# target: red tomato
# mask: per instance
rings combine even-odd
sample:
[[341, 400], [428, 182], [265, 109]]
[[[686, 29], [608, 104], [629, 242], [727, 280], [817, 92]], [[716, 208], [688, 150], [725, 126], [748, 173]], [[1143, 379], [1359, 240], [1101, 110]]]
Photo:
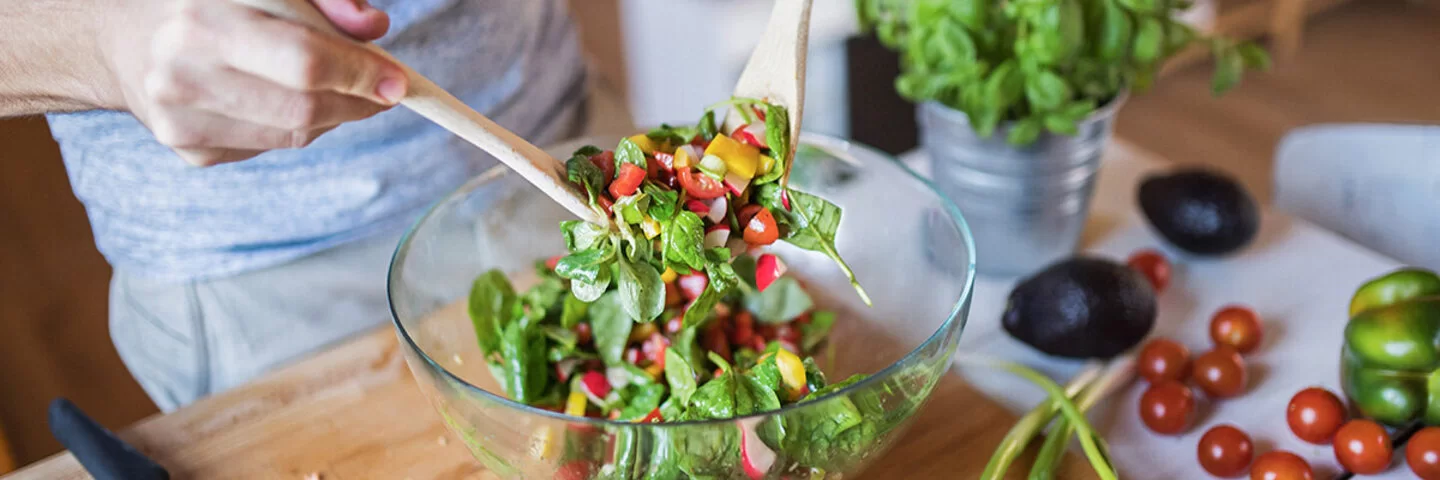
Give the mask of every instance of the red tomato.
[[608, 150], [590, 157], [589, 160], [602, 171], [604, 181], [608, 183], [615, 178], [616, 167], [614, 157], [614, 152]]
[[740, 345], [748, 345], [754, 336], [754, 317], [750, 312], [742, 310], [733, 316], [734, 328], [730, 335], [730, 341], [735, 344]]
[[592, 339], [592, 328], [587, 322], [582, 322], [575, 325], [574, 330], [577, 335], [577, 342], [582, 345], [590, 343]]
[[1370, 420], [1356, 419], [1345, 423], [1335, 435], [1333, 446], [1337, 461], [1346, 469], [1356, 474], [1367, 475], [1383, 472], [1389, 467], [1393, 453], [1389, 436], [1382, 426]]
[[1232, 425], [1221, 425], [1212, 428], [1205, 433], [1199, 441], [1197, 452], [1200, 465], [1208, 472], [1218, 477], [1233, 477], [1245, 472], [1253, 457], [1253, 445], [1250, 438], [1242, 431]]
[[1146, 249], [1135, 252], [1128, 258], [1127, 265], [1147, 278], [1157, 293], [1163, 292], [1170, 282], [1171, 274], [1171, 266], [1167, 259], [1158, 251], [1151, 249]]
[[1207, 395], [1217, 398], [1224, 398], [1237, 396], [1245, 391], [1247, 380], [1247, 376], [1242, 357], [1233, 348], [1217, 345], [1214, 349], [1196, 358], [1193, 367], [1192, 379]]
[[1148, 428], [1157, 433], [1164, 434], [1177, 434], [1183, 432], [1189, 425], [1195, 406], [1193, 394], [1187, 386], [1175, 381], [1163, 380], [1151, 385], [1142, 395], [1139, 406], [1139, 412], [1142, 420]]
[[1252, 353], [1259, 345], [1262, 338], [1262, 329], [1257, 315], [1250, 309], [1244, 306], [1232, 305], [1221, 309], [1213, 316], [1210, 325], [1210, 335], [1215, 344], [1228, 346], [1243, 354]]
[[778, 226], [772, 214], [766, 209], [762, 207], [748, 221], [744, 223], [743, 238], [745, 242], [751, 245], [769, 245], [774, 243], [778, 239], [779, 235]]
[[1431, 426], [1421, 429], [1410, 438], [1406, 447], [1406, 459], [1409, 467], [1421, 480], [1440, 480], [1440, 427]]
[[552, 270], [552, 271], [557, 267], [558, 261], [564, 257], [563, 255], [557, 255], [549, 258], [545, 263], [547, 269]]
[[593, 476], [596, 472], [596, 468], [594, 463], [588, 460], [573, 460], [562, 465], [556, 472], [554, 476], [554, 480], [587, 480]]
[[1184, 381], [1190, 374], [1191, 360], [1189, 351], [1185, 346], [1167, 338], [1156, 338], [1147, 343], [1139, 353], [1137, 361], [1137, 366], [1140, 376], [1153, 383], [1162, 380]]
[[636, 165], [630, 163], [626, 163], [620, 166], [619, 172], [617, 178], [610, 184], [609, 189], [610, 194], [616, 199], [633, 194], [637, 191], [646, 176], [645, 170]]
[[698, 271], [676, 277], [676, 283], [686, 300], [693, 300], [699, 297], [707, 287], [708, 283], [708, 277], [703, 273]]
[[1250, 480], [1313, 480], [1313, 472], [1309, 464], [1302, 458], [1290, 452], [1277, 450], [1263, 454], [1256, 459], [1250, 473]]
[[722, 196], [726, 193], [726, 189], [720, 181], [713, 178], [692, 168], [685, 168], [677, 171], [676, 176], [679, 184], [691, 198], [706, 200], [717, 198]]
[[657, 330], [642, 342], [641, 346], [643, 357], [652, 363], [663, 365], [665, 351], [669, 344], [669, 340]]
[[673, 307], [682, 304], [685, 300], [682, 296], [679, 287], [672, 283], [665, 283], [665, 303], [666, 307]]
[[597, 201], [607, 215], [613, 214], [613, 200], [610, 199], [607, 194], [603, 193], [597, 194]]
[[659, 168], [664, 171], [673, 172], [674, 155], [669, 153], [661, 152], [656, 152], [653, 157], [655, 161], [654, 163], [658, 163]]
[[1294, 434], [1302, 440], [1315, 444], [1329, 443], [1346, 419], [1346, 411], [1344, 406], [1336, 395], [1322, 388], [1312, 387], [1298, 392], [1290, 401], [1287, 408], [1287, 423]]

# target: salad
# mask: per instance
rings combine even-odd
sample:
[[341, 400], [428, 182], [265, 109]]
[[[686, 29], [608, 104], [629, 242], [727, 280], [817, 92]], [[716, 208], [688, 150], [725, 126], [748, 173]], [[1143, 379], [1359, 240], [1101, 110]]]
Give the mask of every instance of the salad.
[[[614, 220], [610, 226], [568, 220], [561, 225], [568, 254], [536, 262], [537, 283], [518, 293], [504, 272], [494, 269], [476, 278], [467, 305], [484, 359], [511, 400], [571, 415], [631, 422], [673, 422], [731, 418], [773, 410], [826, 395], [865, 378], [862, 374], [831, 384], [813, 356], [825, 348], [837, 315], [817, 308], [801, 281], [786, 274], [785, 262], [764, 248], [779, 241], [832, 258], [868, 305], [869, 300], [834, 245], [842, 210], [833, 203], [786, 185], [793, 151], [785, 108], [757, 100], [737, 98], [710, 107], [694, 127], [662, 127], [621, 140], [612, 151], [586, 145], [567, 160], [567, 175], [593, 205]], [[705, 477], [704, 470], [726, 468], [743, 458], [747, 474], [764, 473], [779, 451], [786, 460], [816, 467], [839, 461], [858, 461], [915, 406], [878, 398], [845, 400], [804, 415], [769, 419], [746, 432], [734, 431], [712, 438], [671, 438], [665, 449], [677, 449], [647, 471]], [[731, 107], [745, 123], [725, 136], [716, 124], [716, 109]], [[756, 454], [760, 440], [768, 456]]]

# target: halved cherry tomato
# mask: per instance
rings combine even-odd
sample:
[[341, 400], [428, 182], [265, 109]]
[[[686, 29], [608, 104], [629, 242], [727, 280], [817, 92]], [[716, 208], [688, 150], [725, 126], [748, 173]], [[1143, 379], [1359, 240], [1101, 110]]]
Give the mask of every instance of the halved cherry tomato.
[[762, 207], [749, 220], [744, 223], [743, 238], [746, 243], [753, 245], [769, 245], [775, 242], [779, 236], [778, 226], [772, 213]]
[[1208, 395], [1215, 398], [1224, 398], [1237, 396], [1244, 392], [1247, 384], [1246, 369], [1242, 358], [1239, 353], [1232, 348], [1220, 345], [1196, 358], [1193, 365], [1192, 380]]
[[1374, 421], [1359, 419], [1346, 422], [1335, 435], [1333, 447], [1336, 458], [1342, 467], [1356, 474], [1367, 475], [1383, 472], [1389, 467], [1393, 452], [1389, 436], [1384, 428]]
[[1308, 463], [1304, 459], [1293, 453], [1281, 450], [1266, 452], [1257, 458], [1251, 470], [1250, 475], [1250, 480], [1313, 480], [1313, 471]]
[[616, 168], [614, 157], [614, 152], [608, 150], [590, 157], [589, 159], [596, 167], [600, 168], [604, 175], [604, 181], [608, 183], [615, 178]]
[[609, 191], [614, 198], [619, 198], [633, 194], [636, 192], [646, 177], [645, 170], [631, 163], [626, 163], [621, 165], [617, 178], [609, 185]]
[[1197, 453], [1200, 465], [1210, 474], [1220, 477], [1231, 477], [1243, 473], [1250, 463], [1253, 457], [1253, 444], [1248, 436], [1242, 431], [1231, 425], [1220, 425], [1210, 429], [1203, 435], [1198, 444]]
[[1163, 292], [1170, 282], [1171, 272], [1171, 266], [1167, 259], [1160, 253], [1152, 249], [1146, 249], [1135, 252], [1127, 259], [1127, 266], [1139, 272], [1149, 280], [1156, 293]]
[[1141, 376], [1152, 383], [1164, 380], [1184, 381], [1190, 374], [1191, 363], [1190, 352], [1186, 347], [1172, 340], [1165, 338], [1157, 338], [1147, 343], [1140, 352], [1137, 361], [1137, 368]]
[[1311, 387], [1301, 391], [1292, 398], [1287, 407], [1287, 423], [1294, 434], [1299, 438], [1309, 443], [1318, 444], [1328, 443], [1346, 420], [1346, 410], [1338, 397], [1327, 390], [1317, 387]]
[[692, 168], [686, 168], [675, 172], [679, 184], [691, 198], [706, 200], [717, 198], [724, 195], [726, 190], [722, 182]]
[[1140, 400], [1139, 411], [1143, 423], [1152, 431], [1162, 434], [1177, 434], [1183, 432], [1190, 424], [1195, 407], [1195, 402], [1193, 394], [1189, 387], [1177, 381], [1163, 380], [1151, 385], [1143, 394]]
[[1210, 325], [1210, 336], [1216, 345], [1225, 345], [1235, 349], [1242, 354], [1247, 354], [1255, 350], [1262, 341], [1262, 330], [1258, 316], [1252, 309], [1241, 305], [1229, 305], [1216, 312], [1212, 318]]
[[577, 337], [577, 343], [582, 345], [589, 344], [593, 338], [592, 329], [589, 323], [582, 322], [575, 325], [574, 330]]
[[1408, 440], [1406, 448], [1406, 459], [1409, 467], [1421, 480], [1440, 480], [1440, 427], [1431, 427], [1422, 428]]

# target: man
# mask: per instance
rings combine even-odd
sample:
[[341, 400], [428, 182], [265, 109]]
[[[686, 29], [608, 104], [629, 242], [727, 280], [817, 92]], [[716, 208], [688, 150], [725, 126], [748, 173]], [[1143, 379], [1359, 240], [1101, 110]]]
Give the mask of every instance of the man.
[[[0, 18], [0, 116], [47, 114], [77, 196], [85, 204], [99, 248], [114, 268], [110, 302], [110, 331], [123, 361], [159, 407], [166, 411], [244, 382], [265, 371], [386, 320], [385, 270], [399, 234], [428, 204], [494, 163], [480, 151], [407, 110], [392, 108], [409, 87], [397, 66], [355, 45], [225, 0], [8, 1]], [[561, 0], [376, 0], [311, 0], [334, 25], [355, 38], [377, 43], [481, 112], [535, 143], [554, 141], [576, 133], [583, 118], [584, 73], [574, 31]]]

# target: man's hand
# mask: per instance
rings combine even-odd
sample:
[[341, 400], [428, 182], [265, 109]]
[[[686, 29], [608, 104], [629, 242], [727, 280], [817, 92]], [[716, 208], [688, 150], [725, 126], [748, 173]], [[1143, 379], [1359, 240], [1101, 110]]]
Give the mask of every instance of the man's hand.
[[[204, 166], [247, 159], [271, 149], [300, 148], [342, 123], [368, 117], [394, 106], [404, 95], [409, 84], [398, 66], [351, 42], [224, 0], [137, 0], [133, 8], [120, 7], [121, 15], [101, 28], [98, 47], [114, 81], [105, 101], [132, 112], [153, 131], [157, 139], [192, 164]], [[388, 16], [360, 0], [311, 0], [337, 28], [359, 40], [368, 41], [384, 36], [389, 24]]]

